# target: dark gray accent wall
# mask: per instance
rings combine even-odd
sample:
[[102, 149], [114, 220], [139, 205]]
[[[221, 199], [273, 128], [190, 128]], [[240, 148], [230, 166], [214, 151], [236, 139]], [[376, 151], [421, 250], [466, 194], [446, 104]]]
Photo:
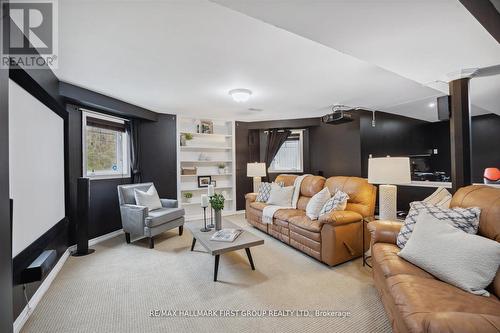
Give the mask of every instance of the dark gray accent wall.
[[67, 101], [99, 112], [106, 113], [129, 118], [132, 117], [155, 121], [157, 118], [157, 113], [149, 110], [93, 91], [64, 82], [58, 82], [58, 94]]
[[[257, 122], [236, 122], [236, 187], [237, 209], [241, 210], [245, 208], [244, 194], [252, 191], [252, 180], [246, 176], [246, 164], [250, 162], [263, 161], [262, 154], [266, 147], [265, 140], [262, 134], [264, 130], [275, 128], [300, 129], [306, 129], [304, 136], [304, 173], [310, 173], [317, 174], [321, 171], [326, 177], [337, 175], [349, 175], [358, 176], [360, 172], [360, 154], [359, 119], [355, 118], [353, 122], [336, 125], [323, 124], [319, 118], [308, 118], [304, 119], [295, 119]], [[270, 174], [270, 180], [274, 180], [277, 174]]]
[[[8, 95], [9, 73], [8, 69], [0, 69], [0, 332], [12, 333], [13, 314], [12, 269], [12, 232], [9, 195], [9, 143], [8, 108]], [[2, 0], [0, 3], [0, 25], [8, 14], [4, 12], [4, 5], [7, 1]], [[4, 43], [3, 34], [0, 37], [0, 43]]]
[[149, 121], [141, 121], [139, 128], [139, 145], [140, 169], [142, 173], [142, 182], [153, 182], [161, 198], [169, 198], [173, 199], [177, 198], [177, 175], [176, 120], [176, 116], [169, 114], [158, 114], [157, 121], [153, 122]]
[[360, 111], [360, 126], [361, 148], [361, 174], [364, 178], [368, 176], [368, 158], [371, 153], [373, 157], [396, 156], [404, 156], [428, 153], [431, 147], [427, 146], [425, 137], [422, 133], [422, 127], [429, 122], [402, 116], [381, 112], [375, 112], [375, 127], [372, 126], [372, 112], [364, 111]]
[[355, 114], [353, 122], [344, 123], [335, 125], [322, 123], [315, 127], [310, 127], [310, 138], [309, 143], [310, 147], [311, 171], [314, 174], [322, 174], [326, 177], [337, 176], [341, 175], [348, 176], [361, 176], [361, 157], [360, 122], [359, 117]]
[[[130, 178], [116, 178], [114, 179], [104, 179], [92, 180], [90, 183], [90, 210], [89, 239], [95, 238], [114, 231], [121, 229], [121, 219], [119, 209], [117, 193], [117, 186], [121, 184], [126, 184], [130, 183]], [[70, 152], [69, 157], [69, 184], [70, 190], [69, 199], [70, 211], [69, 215], [70, 219], [69, 230], [69, 244], [74, 244], [76, 241], [77, 205], [78, 201], [77, 192], [77, 179], [83, 175], [82, 150], [82, 114], [77, 105], [68, 104], [66, 108], [68, 113], [68, 143]]]

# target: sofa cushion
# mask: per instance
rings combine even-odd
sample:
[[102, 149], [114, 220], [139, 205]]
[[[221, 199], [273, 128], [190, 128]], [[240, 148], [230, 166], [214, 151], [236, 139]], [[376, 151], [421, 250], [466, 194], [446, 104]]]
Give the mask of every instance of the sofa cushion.
[[279, 219], [285, 221], [289, 221], [290, 218], [297, 216], [305, 216], [305, 212], [304, 210], [294, 209], [278, 209], [274, 215], [275, 220], [276, 219]]
[[386, 278], [392, 276], [400, 274], [414, 275], [426, 278], [435, 279], [432, 275], [403, 259], [397, 255], [400, 250], [398, 246], [394, 244], [384, 243], [375, 243], [370, 250], [373, 258], [373, 262], [378, 266]]
[[[485, 297], [472, 294], [446, 283], [436, 279], [431, 279], [419, 276], [400, 274], [389, 277], [385, 282], [388, 290], [399, 312], [409, 331], [414, 332], [429, 332], [427, 326], [430, 321], [427, 316], [435, 317], [437, 313], [446, 313], [455, 312], [467, 314], [475, 314], [481, 317], [487, 315], [499, 317], [500, 311], [500, 302], [495, 296]], [[464, 330], [460, 330], [452, 332], [467, 332]], [[439, 332], [444, 330], [436, 330], [432, 332]], [[477, 332], [481, 332], [480, 328]]]
[[146, 226], [151, 228], [152, 227], [158, 226], [176, 219], [183, 217], [185, 213], [183, 208], [161, 208], [153, 211], [150, 211], [148, 217], [146, 217], [145, 222]]
[[452, 197], [451, 193], [445, 188], [443, 187], [439, 187], [436, 191], [426, 198], [422, 200], [422, 202], [433, 205], [439, 206], [443, 208], [449, 208]]
[[340, 190], [337, 190], [333, 195], [324, 205], [321, 210], [319, 214], [320, 216], [329, 213], [333, 211], [340, 211], [345, 210], [349, 196], [344, 192]]
[[304, 215], [305, 216], [298, 216], [292, 217], [289, 219], [289, 223], [294, 225], [300, 228], [314, 232], [320, 232], [322, 224], [317, 221], [318, 220], [312, 220], [308, 217]]
[[262, 182], [259, 186], [258, 192], [256, 197], [255, 201], [260, 202], [267, 202], [269, 198], [271, 190], [271, 187], [272, 183], [266, 182]]
[[493, 280], [500, 265], [500, 243], [484, 237], [469, 234], [453, 226], [451, 221], [442, 221], [427, 213], [419, 214], [412, 236], [398, 255], [432, 274], [438, 278], [474, 294], [489, 296], [489, 294], [485, 289]]
[[320, 176], [306, 176], [303, 180], [301, 184], [301, 190], [300, 195], [302, 196], [311, 197], [323, 189], [325, 182], [325, 178]]
[[251, 207], [260, 211], [262, 211], [264, 208], [265, 207], [269, 205], [263, 202], [256, 202], [258, 201], [250, 203], [250, 207]]
[[449, 221], [454, 227], [458, 228], [467, 233], [476, 234], [478, 230], [481, 210], [480, 208], [476, 207], [465, 208], [457, 207], [451, 209], [441, 208], [441, 207], [417, 201], [410, 203], [410, 210], [398, 235], [397, 240], [397, 244], [400, 248], [404, 248], [404, 247], [411, 236], [419, 215], [427, 213], [442, 221], [442, 222]]
[[271, 189], [269, 197], [267, 201], [268, 204], [273, 205], [285, 207], [291, 207], [292, 198], [294, 191], [294, 186], [283, 187], [274, 183], [271, 185]]
[[370, 217], [374, 215], [376, 192], [376, 187], [368, 183], [366, 178], [355, 177], [335, 176], [327, 179], [325, 183], [325, 187], [328, 187], [331, 193], [335, 193], [337, 189], [349, 194], [349, 199], [347, 205], [346, 210], [354, 211], [359, 213], [364, 217]]
[[144, 206], [146, 207], [151, 211], [156, 210], [162, 208], [162, 204], [156, 189], [152, 184], [149, 189], [147, 191], [143, 191], [138, 189], [134, 189], [134, 193], [136, 204], [136, 205], [140, 206]]
[[323, 207], [327, 201], [331, 198], [331, 195], [328, 189], [329, 188], [323, 188], [322, 190], [314, 195], [308, 203], [306, 207], [306, 215], [313, 220], [317, 220]]

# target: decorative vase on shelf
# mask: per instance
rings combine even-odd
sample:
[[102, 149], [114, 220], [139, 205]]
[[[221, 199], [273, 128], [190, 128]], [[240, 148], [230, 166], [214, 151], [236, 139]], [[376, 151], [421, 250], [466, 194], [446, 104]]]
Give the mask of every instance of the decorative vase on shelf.
[[221, 210], [216, 210], [214, 211], [215, 221], [215, 228], [217, 231], [222, 229], [222, 225]]

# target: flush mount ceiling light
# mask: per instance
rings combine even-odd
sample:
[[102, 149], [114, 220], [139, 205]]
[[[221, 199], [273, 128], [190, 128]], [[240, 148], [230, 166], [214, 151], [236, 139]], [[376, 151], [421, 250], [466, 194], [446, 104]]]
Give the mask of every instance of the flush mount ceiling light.
[[428, 107], [431, 108], [435, 107], [435, 103], [433, 102], [432, 102], [428, 104]]
[[247, 102], [252, 94], [252, 91], [248, 89], [234, 89], [229, 91], [229, 96], [230, 94], [233, 99], [233, 100], [239, 103]]

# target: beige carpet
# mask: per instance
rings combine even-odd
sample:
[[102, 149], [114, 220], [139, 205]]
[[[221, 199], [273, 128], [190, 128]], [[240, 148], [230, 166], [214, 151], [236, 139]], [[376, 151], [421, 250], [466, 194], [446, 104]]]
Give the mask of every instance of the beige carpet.
[[[227, 218], [265, 239], [265, 244], [251, 249], [257, 271], [251, 271], [244, 250], [220, 256], [219, 282], [212, 282], [214, 258], [203, 252], [201, 245], [197, 244], [194, 252], [190, 252], [191, 236], [187, 229], [181, 238], [174, 231], [165, 233], [157, 242], [154, 250], [148, 249], [146, 239], [129, 245], [125, 243], [124, 236], [116, 237], [95, 246], [96, 254], [79, 258], [70, 257], [24, 327], [23, 332], [49, 333], [64, 332], [258, 332], [391, 332], [390, 326], [372, 281], [370, 269], [362, 266], [360, 260], [330, 268], [249, 226], [242, 215], [235, 215]], [[312, 316], [315, 310], [340, 311], [350, 311], [349, 317], [298, 317], [294, 314], [286, 317], [248, 317], [241, 314], [236, 317], [150, 317], [151, 310], [259, 310], [308, 310]]]

